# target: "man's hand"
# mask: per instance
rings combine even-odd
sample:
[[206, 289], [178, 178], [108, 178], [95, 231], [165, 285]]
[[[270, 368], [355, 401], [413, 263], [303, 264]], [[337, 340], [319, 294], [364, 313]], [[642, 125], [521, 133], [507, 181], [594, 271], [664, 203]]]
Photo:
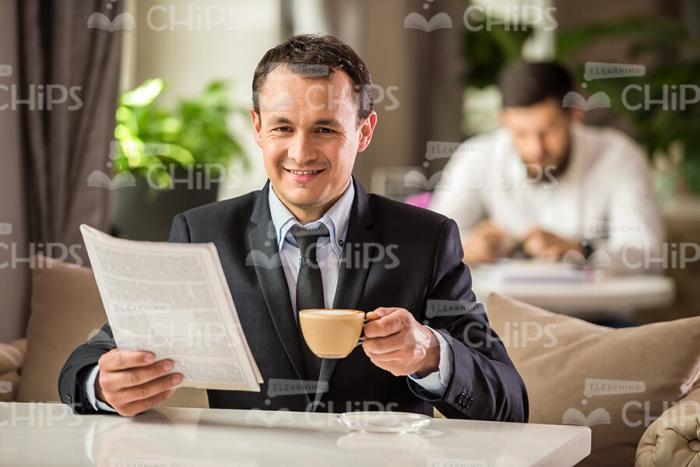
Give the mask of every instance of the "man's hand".
[[438, 371], [440, 354], [439, 342], [431, 330], [427, 327], [417, 322], [408, 310], [401, 308], [388, 308], [380, 307], [366, 315], [366, 319], [370, 321], [364, 326], [364, 336], [363, 349], [366, 354], [375, 365], [397, 376], [410, 375], [417, 372], [422, 378], [433, 372]]
[[542, 258], [559, 259], [572, 250], [580, 253], [584, 253], [580, 243], [564, 239], [550, 232], [537, 228], [528, 232], [523, 239], [523, 251], [531, 257]]
[[178, 373], [168, 374], [175, 364], [172, 360], [165, 359], [156, 362], [155, 357], [151, 352], [131, 351], [121, 351], [117, 349], [113, 349], [100, 357], [98, 362], [99, 368], [99, 376], [95, 384], [97, 398], [111, 405], [120, 415], [131, 417], [147, 410], [170, 397], [176, 387], [182, 380], [182, 375]]
[[509, 247], [510, 239], [506, 233], [489, 220], [485, 220], [476, 225], [471, 231], [463, 243], [464, 255], [464, 262], [469, 264], [486, 263], [495, 261], [500, 258], [507, 256]]

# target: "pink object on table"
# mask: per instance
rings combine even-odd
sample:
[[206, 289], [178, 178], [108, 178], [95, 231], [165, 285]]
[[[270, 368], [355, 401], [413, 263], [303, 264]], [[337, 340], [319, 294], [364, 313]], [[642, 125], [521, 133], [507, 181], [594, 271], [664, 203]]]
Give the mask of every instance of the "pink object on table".
[[415, 195], [409, 196], [405, 201], [407, 204], [418, 207], [428, 209], [432, 198], [432, 192], [424, 192]]

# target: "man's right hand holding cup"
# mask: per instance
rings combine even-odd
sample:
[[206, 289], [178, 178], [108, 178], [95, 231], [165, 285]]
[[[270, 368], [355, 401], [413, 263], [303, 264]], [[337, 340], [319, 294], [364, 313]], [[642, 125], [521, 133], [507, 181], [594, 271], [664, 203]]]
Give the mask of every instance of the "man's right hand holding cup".
[[182, 380], [182, 373], [170, 373], [174, 366], [174, 362], [168, 358], [156, 362], [154, 353], [142, 351], [128, 351], [113, 349], [100, 357], [98, 362], [99, 372], [95, 385], [95, 389], [97, 398], [113, 407], [120, 415], [130, 417], [148, 410], [171, 396], [177, 386]]

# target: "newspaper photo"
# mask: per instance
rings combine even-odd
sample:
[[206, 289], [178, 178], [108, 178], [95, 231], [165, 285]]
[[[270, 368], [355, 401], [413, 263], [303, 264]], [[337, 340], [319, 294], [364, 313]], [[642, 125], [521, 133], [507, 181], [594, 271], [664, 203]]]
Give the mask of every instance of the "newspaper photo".
[[244, 335], [214, 243], [177, 243], [134, 241], [115, 238], [83, 223], [80, 227], [101, 297], [118, 349], [152, 351], [158, 359], [170, 358], [176, 363], [173, 371], [183, 373], [183, 380], [180, 386], [188, 387], [259, 392], [262, 378]]

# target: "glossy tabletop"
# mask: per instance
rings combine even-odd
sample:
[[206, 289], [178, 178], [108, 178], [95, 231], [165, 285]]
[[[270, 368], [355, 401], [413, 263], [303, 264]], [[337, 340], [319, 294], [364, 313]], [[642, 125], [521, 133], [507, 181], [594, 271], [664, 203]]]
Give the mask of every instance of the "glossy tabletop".
[[115, 467], [140, 466], [368, 466], [460, 467], [467, 466], [568, 466], [576, 464], [590, 453], [591, 441], [590, 428], [583, 427], [436, 419], [422, 432], [415, 434], [373, 434], [347, 431], [334, 414], [213, 409], [158, 408], [133, 418], [105, 415], [75, 416], [65, 405], [40, 403], [0, 403], [0, 464], [13, 466], [100, 465]]

